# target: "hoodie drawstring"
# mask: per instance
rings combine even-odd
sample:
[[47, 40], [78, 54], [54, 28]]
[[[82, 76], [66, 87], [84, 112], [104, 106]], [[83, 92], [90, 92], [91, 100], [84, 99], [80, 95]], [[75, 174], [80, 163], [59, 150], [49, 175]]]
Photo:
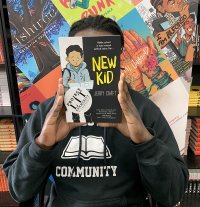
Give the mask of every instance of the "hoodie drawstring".
[[[82, 136], [81, 125], [79, 128], [79, 149], [77, 159], [75, 164], [71, 172], [70, 178], [72, 178], [74, 172], [79, 163], [82, 149]], [[107, 134], [107, 130], [105, 126], [104, 129], [103, 135], [104, 141], [104, 145], [103, 149], [104, 153], [103, 151], [104, 157], [104, 165], [107, 166], [106, 151], [106, 146]]]
[[104, 140], [104, 162], [105, 166], [107, 166], [106, 153], [106, 144], [107, 134], [107, 130], [105, 126], [104, 128], [104, 138], [103, 136]]
[[81, 129], [81, 125], [79, 128], [79, 149], [77, 159], [75, 164], [71, 172], [70, 178], [72, 178], [74, 172], [76, 167], [77, 167], [80, 159], [82, 147], [82, 138]]

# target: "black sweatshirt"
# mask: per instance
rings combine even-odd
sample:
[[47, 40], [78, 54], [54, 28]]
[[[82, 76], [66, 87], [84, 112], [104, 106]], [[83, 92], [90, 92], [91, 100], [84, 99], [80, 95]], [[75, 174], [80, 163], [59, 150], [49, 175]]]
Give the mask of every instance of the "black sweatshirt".
[[47, 114], [53, 104], [54, 98], [49, 99], [40, 105], [35, 113], [34, 112], [22, 131], [17, 148], [6, 160], [3, 166], [8, 178], [10, 193], [15, 200], [20, 202], [25, 201], [33, 197], [42, 187], [51, 174], [54, 179], [53, 185], [50, 196], [50, 201], [48, 207], [93, 207], [142, 206], [148, 193], [160, 204], [164, 206], [172, 207], [182, 198], [188, 179], [188, 171], [180, 155], [178, 147], [173, 134], [167, 122], [159, 109], [154, 103], [137, 92], [131, 90], [131, 96], [134, 103], [139, 112], [144, 124], [154, 137], [150, 141], [137, 145], [114, 128], [109, 128], [105, 129], [97, 126], [85, 126], [81, 127], [81, 152], [78, 152], [80, 137], [80, 132], [79, 128], [74, 128], [65, 139], [57, 144], [52, 150], [42, 150], [34, 141], [35, 137], [40, 133]]

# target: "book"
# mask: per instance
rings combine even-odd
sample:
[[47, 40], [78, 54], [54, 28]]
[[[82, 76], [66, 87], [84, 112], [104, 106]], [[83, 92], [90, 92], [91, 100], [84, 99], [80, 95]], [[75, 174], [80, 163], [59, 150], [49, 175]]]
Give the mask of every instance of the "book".
[[1, 166], [0, 167], [0, 192], [4, 192], [9, 191], [8, 188], [8, 184], [6, 176]]
[[60, 55], [62, 72], [63, 82], [65, 93], [64, 101], [66, 108], [66, 122], [101, 123], [116, 123], [121, 121], [121, 108], [117, 99], [118, 91], [118, 83], [120, 76], [120, 55], [121, 51], [120, 36], [116, 35], [112, 35], [108, 36], [80, 37], [63, 37], [59, 38]]
[[192, 129], [198, 133], [200, 134], [200, 127], [198, 125], [192, 124]]
[[197, 138], [200, 138], [200, 132], [199, 132], [194, 128], [192, 128], [191, 133], [191, 135]]
[[3, 129], [14, 129], [14, 123], [13, 125], [12, 119], [8, 118], [2, 118], [4, 119], [0, 119], [0, 130]]
[[190, 135], [190, 139], [194, 139], [197, 143], [198, 142], [200, 141], [200, 134], [199, 136], [195, 135], [196, 134], [192, 131]]
[[3, 51], [3, 47], [2, 38], [0, 34], [0, 64], [4, 64], [5, 60]]
[[186, 194], [186, 196], [194, 196], [192, 197], [199, 196], [200, 194], [200, 170], [198, 169], [189, 169], [189, 181], [185, 192]]

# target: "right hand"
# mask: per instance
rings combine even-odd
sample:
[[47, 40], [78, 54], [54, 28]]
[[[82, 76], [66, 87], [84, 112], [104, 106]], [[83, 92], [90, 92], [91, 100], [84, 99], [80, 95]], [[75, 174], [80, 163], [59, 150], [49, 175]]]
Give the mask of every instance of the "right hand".
[[54, 145], [65, 138], [73, 128], [83, 125], [83, 123], [68, 123], [66, 122], [65, 109], [63, 102], [64, 102], [64, 88], [62, 82], [62, 78], [59, 79], [59, 80], [57, 92], [54, 103], [47, 115], [43, 126], [40, 135], [36, 138], [35, 143], [43, 149], [47, 150], [51, 149]]

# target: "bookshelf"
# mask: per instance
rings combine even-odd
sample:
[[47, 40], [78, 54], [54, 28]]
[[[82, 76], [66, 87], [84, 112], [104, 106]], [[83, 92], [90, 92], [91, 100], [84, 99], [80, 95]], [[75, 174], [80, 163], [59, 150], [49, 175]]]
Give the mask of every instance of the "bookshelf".
[[23, 121], [21, 115], [21, 109], [20, 105], [18, 89], [15, 68], [13, 52], [11, 40], [10, 30], [8, 20], [8, 15], [6, 5], [6, 0], [2, 0], [1, 2], [0, 0], [0, 35], [2, 38], [3, 52], [5, 59], [4, 64], [0, 66], [0, 72], [3, 71], [5, 72], [7, 79], [9, 96], [10, 100], [10, 106], [0, 106], [0, 117], [8, 117], [12, 118], [15, 127], [15, 131], [17, 139], [18, 140], [21, 131], [23, 127]]
[[[8, 34], [9, 30], [8, 25], [6, 22], [8, 18], [6, 17], [5, 6], [5, 0], [0, 1], [0, 42], [1, 40], [0, 47], [0, 56], [1, 54], [0, 63], [0, 206], [3, 207], [8, 207], [6, 206], [13, 207], [20, 205], [12, 199], [8, 190], [7, 181], [4, 173], [2, 167], [2, 165], [6, 158], [12, 151], [16, 147], [16, 143], [18, 139], [22, 126], [18, 101], [18, 92], [16, 89], [17, 85], [12, 62], [13, 62], [12, 57], [12, 51], [9, 45], [11, 40], [9, 39], [10, 35]], [[10, 120], [13, 127], [12, 129], [2, 129], [2, 122], [5, 120]], [[10, 147], [12, 144], [12, 150]]]
[[[182, 202], [183, 207], [187, 207], [190, 206], [195, 207], [199, 206], [200, 200], [200, 155], [195, 155], [193, 151], [188, 146], [187, 155], [184, 156], [184, 160], [188, 168], [190, 175], [190, 177], [187, 190], [186, 189], [186, 193]], [[199, 12], [198, 13], [197, 17], [196, 38], [196, 45], [195, 49], [194, 60], [192, 67], [192, 82], [191, 86], [200, 86], [200, 16]], [[192, 106], [194, 107], [189, 106], [188, 109], [188, 118], [192, 120], [192, 121], [196, 119], [200, 118], [200, 107], [198, 106]], [[198, 11], [199, 11], [200, 7], [200, 4], [198, 4]], [[193, 140], [193, 135], [191, 135], [190, 139]], [[198, 135], [196, 135], [196, 140], [197, 139]], [[197, 134], [199, 133], [197, 130]]]

